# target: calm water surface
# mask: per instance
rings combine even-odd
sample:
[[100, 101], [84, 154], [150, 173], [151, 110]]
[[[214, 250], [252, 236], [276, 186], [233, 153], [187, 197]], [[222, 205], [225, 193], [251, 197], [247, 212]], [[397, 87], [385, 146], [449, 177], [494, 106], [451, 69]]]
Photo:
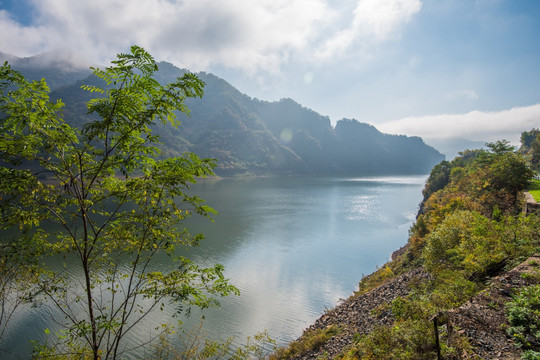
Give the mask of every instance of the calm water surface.
[[[200, 265], [224, 264], [227, 276], [241, 291], [241, 296], [232, 296], [222, 299], [220, 309], [205, 310], [203, 328], [210, 338], [219, 339], [236, 336], [240, 344], [249, 336], [265, 329], [280, 345], [293, 340], [327, 309], [333, 307], [340, 299], [348, 297], [355, 290], [363, 274], [369, 274], [388, 260], [391, 252], [406, 243], [409, 229], [417, 211], [426, 176], [355, 178], [318, 178], [280, 177], [210, 180], [196, 185], [191, 189], [219, 212], [213, 223], [203, 219], [191, 219], [189, 227], [193, 233], [202, 232], [207, 236], [200, 246], [187, 255]], [[23, 349], [30, 339], [44, 339], [43, 329], [51, 326], [45, 306], [24, 310], [13, 320], [7, 340], [1, 345], [3, 349], [11, 349], [21, 356], [26, 353]], [[137, 343], [147, 337], [154, 325], [171, 318], [172, 311], [155, 312], [144, 328], [133, 334], [132, 341]], [[183, 319], [186, 327], [198, 327], [201, 314], [193, 312], [189, 319]]]

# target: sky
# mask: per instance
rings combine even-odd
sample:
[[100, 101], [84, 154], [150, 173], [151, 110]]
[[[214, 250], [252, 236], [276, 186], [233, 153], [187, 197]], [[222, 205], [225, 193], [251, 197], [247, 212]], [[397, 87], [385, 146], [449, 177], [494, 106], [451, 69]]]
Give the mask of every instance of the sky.
[[144, 47], [156, 58], [193, 71], [206, 71], [221, 77], [249, 96], [268, 101], [291, 98], [302, 105], [330, 118], [333, 123], [343, 118], [352, 118], [372, 124], [384, 132], [434, 138], [458, 137], [476, 141], [510, 140], [517, 145], [520, 132], [540, 127], [540, 0], [111, 0], [0, 0], [0, 52], [25, 57], [45, 52], [71, 53], [86, 63], [105, 64], [134, 44]]

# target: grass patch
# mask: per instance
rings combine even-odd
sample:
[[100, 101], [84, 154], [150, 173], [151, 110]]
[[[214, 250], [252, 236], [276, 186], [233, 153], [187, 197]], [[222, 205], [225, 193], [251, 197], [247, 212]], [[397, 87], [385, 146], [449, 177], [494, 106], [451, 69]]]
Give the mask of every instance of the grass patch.
[[280, 360], [291, 359], [295, 357], [301, 356], [310, 352], [316, 351], [333, 336], [338, 334], [341, 330], [337, 325], [329, 325], [326, 329], [308, 330], [303, 334], [302, 338], [289, 344], [288, 348], [280, 348], [270, 356], [270, 360]]
[[359, 284], [359, 288], [358, 295], [363, 294], [383, 284], [390, 279], [392, 279], [395, 275], [393, 271], [390, 267], [389, 264], [385, 264], [383, 267], [379, 268], [374, 272], [366, 276], [363, 276]]
[[540, 202], [540, 180], [533, 180], [530, 184], [527, 191], [531, 194], [536, 202]]

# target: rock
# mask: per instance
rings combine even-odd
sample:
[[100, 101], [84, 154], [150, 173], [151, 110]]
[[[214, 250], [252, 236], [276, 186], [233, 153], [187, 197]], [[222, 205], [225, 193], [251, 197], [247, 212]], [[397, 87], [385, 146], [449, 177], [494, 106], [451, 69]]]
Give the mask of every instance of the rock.
[[507, 335], [505, 329], [507, 324], [506, 303], [511, 300], [511, 296], [524, 287], [538, 283], [538, 277], [532, 276], [522, 276], [526, 273], [531, 274], [537, 271], [537, 267], [530, 264], [540, 264], [540, 257], [533, 256], [512, 270], [492, 279], [488, 288], [460, 307], [447, 312], [450, 329], [461, 329], [455, 335], [466, 337], [469, 343], [473, 348], [474, 356], [487, 360], [494, 359], [520, 359], [520, 351], [514, 345], [512, 341]]
[[[522, 276], [539, 272], [540, 256], [533, 256], [512, 270], [492, 279], [490, 285], [483, 291], [458, 308], [441, 313], [438, 317], [444, 320], [448, 327], [450, 347], [459, 337], [465, 337], [472, 347], [472, 351], [461, 353], [459, 359], [520, 359], [520, 352], [506, 334], [505, 327], [507, 323], [506, 303], [512, 299], [512, 295], [521, 288], [538, 282], [539, 276]], [[364, 294], [352, 296], [321, 316], [308, 330], [324, 329], [332, 325], [338, 325], [342, 331], [330, 339], [316, 351], [297, 356], [296, 359], [315, 359], [321, 357], [331, 359], [353, 345], [355, 334], [369, 334], [377, 325], [391, 325], [394, 320], [391, 310], [383, 308], [399, 297], [408, 296], [412, 284], [428, 281], [431, 277], [424, 269], [418, 268], [393, 278], [376, 288]]]
[[397, 298], [407, 296], [410, 290], [411, 280], [419, 281], [426, 281], [430, 276], [424, 269], [416, 269], [391, 279], [386, 283], [362, 295], [354, 295], [337, 305], [335, 308], [328, 311], [318, 319], [307, 330], [325, 329], [328, 325], [336, 325], [340, 327], [342, 331], [330, 339], [320, 348], [315, 352], [308, 353], [297, 357], [297, 359], [315, 359], [323, 355], [327, 358], [331, 358], [339, 354], [346, 348], [353, 344], [354, 334], [367, 334], [377, 325], [388, 325], [392, 324], [394, 320], [392, 312], [390, 310], [379, 312], [376, 310], [383, 305], [387, 305]]

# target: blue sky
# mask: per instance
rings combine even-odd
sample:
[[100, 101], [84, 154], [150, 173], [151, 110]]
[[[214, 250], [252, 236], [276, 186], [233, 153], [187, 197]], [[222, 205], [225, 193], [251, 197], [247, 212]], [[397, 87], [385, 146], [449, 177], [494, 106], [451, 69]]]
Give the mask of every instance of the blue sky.
[[540, 1], [534, 0], [197, 0], [0, 0], [0, 51], [18, 56], [29, 56], [43, 52], [71, 52], [87, 63], [104, 63], [134, 43], [143, 46], [159, 60], [165, 60], [194, 71], [208, 71], [222, 77], [248, 95], [265, 100], [274, 100], [289, 97], [335, 121], [345, 117], [369, 123], [386, 132], [437, 138], [460, 136], [471, 140], [490, 141], [503, 138], [517, 142], [521, 131], [540, 126]]

